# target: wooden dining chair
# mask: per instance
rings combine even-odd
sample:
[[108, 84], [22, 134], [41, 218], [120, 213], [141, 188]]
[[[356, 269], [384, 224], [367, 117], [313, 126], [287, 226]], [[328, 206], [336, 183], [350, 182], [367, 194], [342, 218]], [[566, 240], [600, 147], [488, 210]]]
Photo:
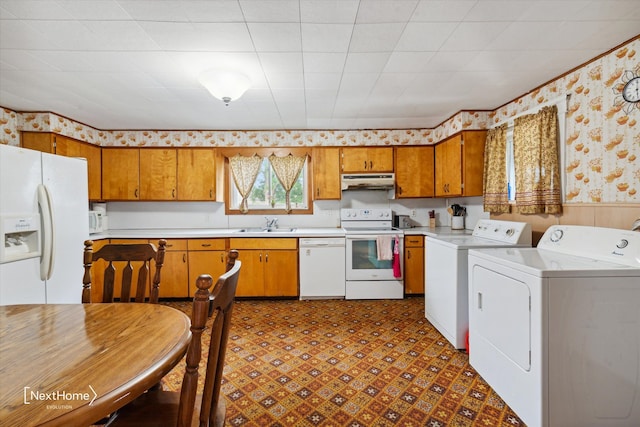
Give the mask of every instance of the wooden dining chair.
[[[91, 303], [92, 281], [92, 270], [93, 263], [99, 260], [104, 260], [107, 264], [103, 276], [103, 288], [102, 303], [114, 302], [114, 289], [117, 283], [120, 287], [119, 302], [131, 302], [133, 278], [137, 275], [137, 280], [134, 286], [135, 302], [144, 302], [148, 298], [150, 303], [158, 303], [160, 280], [166, 247], [166, 240], [160, 239], [157, 247], [152, 243], [140, 244], [107, 244], [93, 253], [93, 240], [84, 241], [84, 271], [82, 297], [82, 303]], [[150, 285], [148, 279], [152, 263], [155, 268], [153, 279]], [[116, 267], [120, 265], [124, 265], [119, 273]], [[148, 297], [146, 290], [150, 287]]]
[[[110, 425], [114, 427], [176, 426], [180, 427], [197, 426], [223, 426], [225, 417], [225, 410], [224, 398], [220, 398], [220, 392], [223, 369], [232, 311], [241, 264], [237, 259], [239, 253], [232, 249], [228, 255], [228, 271], [219, 277], [211, 293], [209, 291], [213, 283], [211, 275], [200, 275], [196, 281], [197, 290], [193, 300], [192, 323], [191, 327], [192, 337], [186, 356], [186, 367], [180, 393], [162, 390], [150, 390], [120, 410], [114, 421]], [[198, 394], [198, 368], [202, 355], [202, 335], [208, 320], [209, 306], [212, 306], [211, 338], [202, 393]]]

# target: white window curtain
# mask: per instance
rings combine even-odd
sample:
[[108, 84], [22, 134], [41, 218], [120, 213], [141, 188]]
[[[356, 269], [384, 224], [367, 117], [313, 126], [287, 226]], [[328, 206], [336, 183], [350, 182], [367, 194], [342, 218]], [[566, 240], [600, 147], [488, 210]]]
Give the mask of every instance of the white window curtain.
[[249, 211], [248, 204], [248, 197], [254, 184], [260, 169], [262, 158], [256, 154], [256, 155], [250, 157], [238, 155], [229, 158], [229, 163], [235, 185], [242, 197], [242, 200], [239, 207], [240, 213], [246, 213]]
[[305, 163], [307, 156], [297, 157], [290, 154], [281, 158], [273, 154], [269, 157], [269, 161], [278, 179], [285, 191], [285, 209], [287, 213], [291, 212], [290, 192], [296, 182]]

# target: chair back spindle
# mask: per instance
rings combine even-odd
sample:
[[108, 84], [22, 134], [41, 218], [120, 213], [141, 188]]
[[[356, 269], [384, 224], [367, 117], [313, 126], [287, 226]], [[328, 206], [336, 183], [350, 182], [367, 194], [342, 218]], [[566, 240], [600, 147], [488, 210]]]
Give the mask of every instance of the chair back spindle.
[[[142, 244], [108, 244], [93, 252], [93, 241], [89, 240], [85, 241], [84, 256], [83, 255], [84, 268], [82, 302], [87, 303], [91, 302], [92, 283], [92, 276], [91, 269], [94, 263], [99, 260], [104, 260], [107, 264], [103, 274], [103, 290], [102, 302], [114, 302], [114, 288], [119, 282], [120, 292], [120, 302], [131, 302], [132, 293], [135, 294], [134, 302], [144, 302], [147, 297], [147, 289], [149, 288], [148, 296], [151, 303], [157, 303], [159, 299], [159, 290], [161, 275], [161, 269], [163, 265], [166, 248], [166, 240], [162, 239], [158, 243], [158, 247], [150, 243]], [[153, 280], [149, 284], [150, 268], [152, 262], [155, 266]], [[117, 266], [122, 265], [119, 275]], [[135, 283], [133, 279], [137, 275]], [[132, 291], [132, 284], [135, 288]]]

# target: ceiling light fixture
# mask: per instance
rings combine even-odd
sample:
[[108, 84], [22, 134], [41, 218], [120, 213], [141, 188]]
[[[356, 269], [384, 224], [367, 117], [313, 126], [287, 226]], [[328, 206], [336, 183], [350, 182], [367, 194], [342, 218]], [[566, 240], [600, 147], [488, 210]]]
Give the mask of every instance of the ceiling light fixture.
[[230, 102], [238, 99], [248, 90], [251, 85], [251, 80], [245, 75], [241, 73], [233, 71], [217, 70], [207, 70], [200, 74], [198, 81], [215, 97], [221, 100], [228, 106]]

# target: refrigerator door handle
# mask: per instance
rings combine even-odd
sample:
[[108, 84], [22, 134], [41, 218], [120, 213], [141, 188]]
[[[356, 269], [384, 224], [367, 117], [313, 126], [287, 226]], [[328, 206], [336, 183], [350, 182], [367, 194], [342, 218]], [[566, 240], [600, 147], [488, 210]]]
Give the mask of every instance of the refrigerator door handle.
[[53, 243], [54, 241], [54, 221], [51, 196], [46, 186], [40, 184], [37, 189], [37, 197], [39, 208], [41, 213], [42, 227], [42, 252], [40, 264], [40, 276], [41, 280], [47, 280], [51, 277], [53, 270], [55, 256]]

